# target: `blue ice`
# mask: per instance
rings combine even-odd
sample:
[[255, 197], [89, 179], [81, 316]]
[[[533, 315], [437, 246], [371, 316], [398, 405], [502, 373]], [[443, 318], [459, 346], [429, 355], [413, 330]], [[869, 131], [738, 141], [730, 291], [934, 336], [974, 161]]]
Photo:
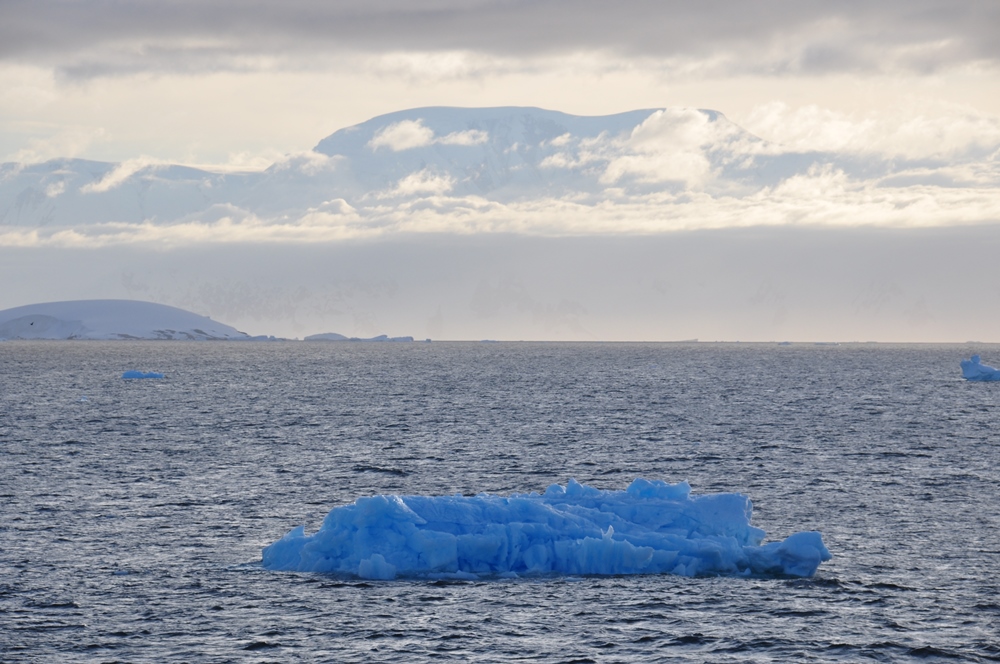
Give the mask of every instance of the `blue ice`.
[[973, 355], [970, 360], [963, 360], [960, 362], [964, 379], [972, 381], [1000, 381], [1000, 370], [981, 363], [981, 359], [979, 355]]
[[262, 550], [262, 563], [266, 569], [343, 574], [372, 579], [392, 579], [397, 577], [462, 578], [564, 575], [673, 574], [686, 576], [709, 575], [783, 575], [808, 578], [831, 556], [817, 531], [799, 532], [782, 541], [762, 544], [766, 532], [751, 525], [752, 503], [747, 496], [731, 493], [691, 496], [688, 482], [673, 484], [639, 478], [623, 490], [601, 490], [570, 480], [566, 486], [552, 485], [543, 493], [436, 497], [386, 495], [358, 498], [354, 503], [331, 509], [318, 532], [308, 536], [301, 525]]
[[165, 374], [154, 372], [143, 372], [134, 370], [130, 370], [122, 373], [122, 379], [161, 379], [165, 377]]

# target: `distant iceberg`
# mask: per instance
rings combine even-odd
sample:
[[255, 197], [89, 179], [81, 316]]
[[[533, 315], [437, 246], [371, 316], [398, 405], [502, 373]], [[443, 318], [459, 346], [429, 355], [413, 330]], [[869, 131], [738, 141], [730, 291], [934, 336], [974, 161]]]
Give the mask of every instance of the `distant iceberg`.
[[300, 525], [262, 551], [262, 563], [266, 569], [341, 574], [373, 579], [506, 577], [548, 575], [676, 574], [686, 576], [711, 575], [780, 575], [809, 578], [831, 556], [818, 532], [798, 532], [781, 541], [761, 545], [765, 532], [751, 525], [752, 505], [748, 497], [734, 493], [691, 496], [688, 483], [671, 484], [639, 478], [624, 491], [601, 490], [570, 481], [567, 486], [552, 485], [543, 493], [438, 497], [383, 495], [362, 498], [329, 511], [320, 530], [308, 537]]
[[130, 370], [122, 373], [122, 379], [130, 380], [131, 379], [161, 379], [165, 377], [164, 374], [156, 372], [145, 372], [134, 370]]
[[330, 332], [311, 335], [305, 337], [304, 341], [341, 341], [364, 342], [413, 342], [414, 338], [410, 336], [390, 337], [384, 334], [369, 338], [350, 337], [337, 333]]
[[972, 381], [1000, 381], [1000, 370], [981, 363], [981, 359], [979, 355], [974, 355], [968, 360], [962, 360], [960, 363], [964, 379]]

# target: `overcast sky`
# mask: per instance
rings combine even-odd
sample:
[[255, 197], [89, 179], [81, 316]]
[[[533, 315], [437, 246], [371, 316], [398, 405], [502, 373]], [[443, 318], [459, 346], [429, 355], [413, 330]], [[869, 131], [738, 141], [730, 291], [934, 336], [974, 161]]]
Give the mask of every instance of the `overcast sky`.
[[197, 164], [264, 165], [281, 154], [305, 150], [335, 130], [390, 111], [426, 105], [528, 105], [590, 115], [667, 106], [712, 108], [771, 140], [829, 140], [831, 122], [841, 137], [919, 119], [941, 135], [970, 120], [995, 126], [1000, 115], [1000, 5], [992, 0], [774, 1], [711, 0], [706, 2], [518, 0], [319, 1], [189, 0], [4, 0], [0, 5], [0, 160], [37, 161], [60, 155], [119, 161], [140, 156]]
[[[711, 108], [786, 153], [820, 152], [859, 168], [817, 167], [744, 199], [683, 193], [667, 216], [687, 222], [652, 232], [656, 239], [622, 238], [612, 258], [599, 256], [601, 244], [531, 239], [452, 245], [447, 240], [409, 255], [405, 238], [357, 246], [331, 242], [263, 251], [238, 237], [242, 227], [225, 218], [226, 243], [162, 251], [147, 245], [96, 251], [58, 249], [50, 236], [15, 228], [1, 244], [0, 279], [20, 287], [0, 289], [0, 308], [48, 299], [142, 297], [192, 309], [257, 333], [295, 336], [328, 331], [467, 337], [598, 339], [675, 339], [1000, 340], [1000, 269], [994, 269], [1000, 215], [1000, 3], [995, 0], [771, 1], [363, 0], [0, 0], [0, 162], [39, 162], [62, 156], [127, 163], [122, 173], [165, 161], [225, 170], [294, 162], [332, 132], [384, 113], [424, 106], [533, 106], [582, 115], [601, 115], [645, 108]], [[617, 207], [607, 218], [648, 234], [648, 209]], [[562, 208], [546, 204], [501, 211], [539, 227]], [[776, 222], [790, 228], [746, 236], [724, 228]], [[890, 235], [829, 231], [830, 226], [895, 227]], [[365, 256], [350, 269], [329, 267], [332, 256]], [[827, 228], [796, 236], [796, 218]], [[269, 259], [278, 267], [262, 272], [245, 264]], [[480, 223], [463, 212], [461, 234]], [[739, 251], [750, 236], [762, 239], [753, 251]], [[954, 323], [967, 309], [979, 312], [964, 325]], [[616, 234], [595, 222], [595, 236]]]

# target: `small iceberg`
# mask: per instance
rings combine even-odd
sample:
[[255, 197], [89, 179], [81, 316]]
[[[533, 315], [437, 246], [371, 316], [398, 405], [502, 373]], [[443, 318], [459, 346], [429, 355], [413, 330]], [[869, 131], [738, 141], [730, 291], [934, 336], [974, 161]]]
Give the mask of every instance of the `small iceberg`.
[[161, 379], [165, 378], [165, 374], [154, 372], [144, 372], [133, 370], [123, 372], [122, 379], [130, 380], [133, 379]]
[[981, 359], [979, 355], [974, 355], [968, 360], [962, 360], [960, 363], [962, 370], [963, 377], [970, 381], [1000, 381], [1000, 370], [981, 363]]
[[831, 558], [819, 532], [797, 532], [783, 541], [762, 544], [766, 532], [751, 525], [752, 504], [748, 497], [733, 493], [691, 496], [688, 482], [671, 484], [639, 478], [625, 490], [601, 490], [570, 480], [567, 486], [552, 485], [543, 493], [438, 497], [383, 495], [364, 497], [329, 511], [318, 533], [306, 535], [301, 525], [262, 550], [262, 565], [268, 570], [331, 573], [372, 579], [417, 578], [506, 578], [548, 575], [609, 575], [632, 574], [812, 576], [822, 562]]

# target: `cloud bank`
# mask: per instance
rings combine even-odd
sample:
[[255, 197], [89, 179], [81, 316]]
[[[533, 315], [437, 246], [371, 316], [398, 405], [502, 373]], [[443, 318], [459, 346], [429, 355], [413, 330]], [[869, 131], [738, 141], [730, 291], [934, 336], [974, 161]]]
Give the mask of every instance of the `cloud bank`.
[[770, 0], [752, 3], [728, 0], [693, 3], [677, 1], [627, 0], [612, 4], [544, 0], [528, 3], [488, 0], [348, 1], [290, 0], [281, 4], [235, 0], [144, 0], [126, 3], [104, 0], [82, 3], [71, 0], [8, 0], [0, 6], [0, 59], [48, 63], [72, 78], [152, 70], [197, 71], [307, 67], [324, 56], [351, 53], [481, 53], [500, 60], [519, 60], [560, 53], [603, 52], [634, 58], [653, 58], [675, 69], [691, 67], [733, 72], [807, 73], [898, 71], [931, 72], [966, 66], [995, 67], [1000, 57], [995, 28], [1000, 22], [1000, 7], [986, 0], [893, 0], [879, 3]]

